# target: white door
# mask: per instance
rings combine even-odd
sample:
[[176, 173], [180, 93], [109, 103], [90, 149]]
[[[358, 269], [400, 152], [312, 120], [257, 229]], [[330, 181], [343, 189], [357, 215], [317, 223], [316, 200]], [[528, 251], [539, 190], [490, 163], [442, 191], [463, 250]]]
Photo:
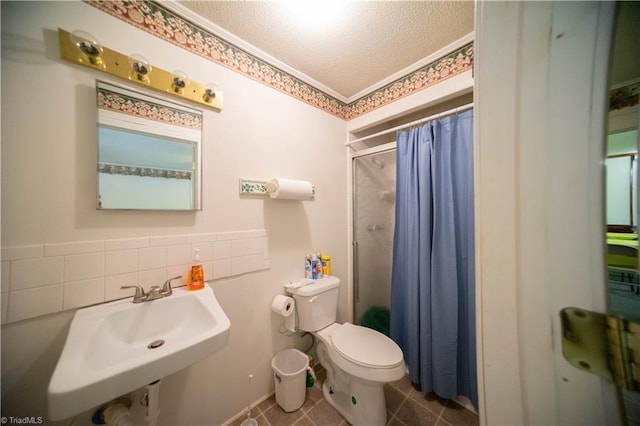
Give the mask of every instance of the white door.
[[621, 424], [615, 389], [610, 382], [575, 369], [562, 357], [559, 310], [570, 305], [603, 313], [606, 308], [604, 235], [605, 231], [603, 162], [606, 121], [607, 71], [615, 2], [505, 2], [479, 1], [476, 6], [475, 83], [476, 256], [477, 262], [478, 349], [481, 423], [492, 425], [547, 424], [560, 425]]

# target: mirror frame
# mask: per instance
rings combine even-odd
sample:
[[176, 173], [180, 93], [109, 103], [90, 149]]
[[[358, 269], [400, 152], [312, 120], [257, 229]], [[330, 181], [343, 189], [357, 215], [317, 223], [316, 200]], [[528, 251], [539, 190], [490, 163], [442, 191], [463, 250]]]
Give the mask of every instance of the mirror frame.
[[[97, 132], [97, 156], [96, 209], [101, 210], [179, 211], [202, 211], [202, 151], [203, 111], [171, 100], [159, 97], [154, 93], [145, 93], [121, 84], [102, 80], [96, 80]], [[110, 129], [124, 132], [131, 135], [137, 135], [155, 139], [159, 142], [170, 141], [192, 144], [194, 157], [191, 170], [173, 170], [169, 168], [157, 168], [142, 164], [114, 164], [101, 162], [101, 129]], [[104, 207], [101, 198], [100, 175], [105, 174], [137, 175], [142, 178], [175, 179], [187, 179], [192, 182], [188, 197], [193, 200], [189, 208], [167, 208], [158, 203], [159, 207], [141, 207], [136, 205], [117, 207]]]

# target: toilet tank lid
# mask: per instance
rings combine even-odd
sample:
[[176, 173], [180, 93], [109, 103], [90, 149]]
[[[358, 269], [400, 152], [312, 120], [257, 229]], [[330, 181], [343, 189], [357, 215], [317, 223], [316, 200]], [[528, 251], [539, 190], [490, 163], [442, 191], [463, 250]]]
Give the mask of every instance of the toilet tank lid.
[[337, 277], [333, 276], [329, 276], [313, 280], [312, 279], [312, 283], [299, 288], [291, 288], [287, 289], [288, 292], [295, 295], [304, 296], [312, 296], [320, 294], [335, 288], [339, 286], [340, 281]]

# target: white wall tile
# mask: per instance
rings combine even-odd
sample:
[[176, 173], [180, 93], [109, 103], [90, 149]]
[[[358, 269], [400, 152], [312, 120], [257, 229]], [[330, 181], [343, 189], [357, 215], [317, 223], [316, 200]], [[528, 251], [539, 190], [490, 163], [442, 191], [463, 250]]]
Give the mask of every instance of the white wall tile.
[[232, 270], [232, 262], [230, 258], [226, 259], [218, 260], [213, 260], [213, 272], [210, 277], [206, 277], [206, 279], [217, 279], [226, 277], [231, 276]]
[[[85, 241], [28, 245], [2, 248], [1, 280], [2, 300], [2, 321], [11, 322], [62, 310], [75, 308], [132, 296], [133, 290], [120, 290], [122, 285], [141, 285], [147, 290], [153, 285], [162, 285], [167, 278], [179, 275], [183, 277], [173, 282], [174, 287], [186, 286], [187, 276], [194, 259], [193, 249], [198, 247], [206, 281], [269, 268], [268, 231], [263, 229], [245, 231], [115, 239], [102, 241]], [[29, 306], [29, 298], [49, 298], [36, 301], [33, 306]]]
[[13, 261], [11, 265], [10, 288], [13, 291], [54, 284], [62, 283], [63, 279], [64, 261], [64, 257], [45, 257], [47, 258], [29, 259], [27, 260]]
[[56, 285], [44, 287], [10, 292], [9, 294], [7, 322], [17, 321], [51, 313], [58, 312], [62, 309], [63, 289], [62, 285]]
[[104, 241], [100, 240], [101, 241], [84, 241], [61, 243], [48, 243], [44, 245], [44, 256], [57, 256], [78, 254], [102, 252], [104, 251]]
[[242, 239], [243, 237], [242, 232], [220, 232], [222, 233], [217, 233], [216, 240], [217, 241], [225, 241], [229, 240]]
[[3, 261], [18, 260], [43, 257], [44, 253], [44, 246], [42, 243], [37, 245], [28, 245], [8, 247], [2, 247], [1, 253]]
[[249, 256], [248, 269], [250, 271], [255, 271], [264, 269], [264, 259], [262, 254], [254, 254]]
[[100, 253], [82, 254], [65, 256], [64, 277], [65, 282], [82, 280], [91, 278], [102, 277], [105, 275], [105, 258], [104, 251]]
[[213, 249], [214, 243], [210, 242], [203, 243], [197, 243], [191, 244], [191, 251], [192, 255], [195, 248], [199, 249], [200, 260], [203, 262], [213, 260], [214, 256], [213, 255]]
[[139, 284], [143, 287], [145, 291], [149, 291], [152, 285], [162, 286], [167, 278], [167, 273], [166, 268], [155, 269], [142, 271], [139, 272]]
[[213, 245], [213, 260], [230, 259], [232, 256], [232, 241], [216, 241]]
[[245, 256], [249, 255], [249, 240], [241, 239], [243, 240], [233, 240], [232, 243], [232, 257]]
[[260, 230], [254, 230], [244, 231], [242, 232], [243, 238], [247, 239], [267, 237], [266, 230], [262, 229], [258, 229]]
[[187, 281], [187, 275], [189, 272], [191, 266], [189, 263], [184, 265], [180, 265], [168, 267], [166, 268], [167, 274], [167, 279], [179, 276], [182, 277], [171, 282], [172, 287], [178, 287], [186, 285]]
[[217, 235], [216, 233], [206, 233], [204, 234], [191, 234], [186, 236], [187, 238], [187, 242], [190, 243], [196, 243], [211, 242], [216, 241]]
[[162, 267], [166, 267], [167, 263], [167, 252], [166, 247], [151, 247], [149, 248], [144, 248], [139, 250], [139, 269], [140, 271], [159, 268]]
[[248, 239], [249, 246], [248, 253], [249, 254], [251, 255], [256, 254], [263, 254], [264, 252], [265, 242], [266, 238], [262, 237], [263, 238], [254, 238]]
[[249, 256], [240, 256], [238, 257], [233, 257], [232, 262], [231, 271], [232, 275], [239, 275], [245, 273], [249, 271]]
[[125, 250], [109, 251], [105, 253], [105, 275], [109, 276], [112, 275], [117, 275], [127, 273], [137, 272], [139, 267], [139, 251], [135, 248], [130, 250]]
[[105, 240], [105, 250], [108, 251], [124, 250], [142, 248], [149, 247], [149, 237], [144, 237], [140, 238], [131, 238], [123, 239]]
[[213, 261], [209, 261], [207, 262], [203, 262], [202, 264], [204, 276], [205, 281], [213, 279], [214, 271], [214, 263]]
[[11, 262], [7, 261], [1, 263], [1, 275], [0, 280], [1, 286], [0, 291], [3, 292], [8, 292], [10, 288], [10, 263]]
[[63, 287], [63, 310], [72, 309], [95, 304], [100, 303], [105, 301], [104, 294], [104, 277], [65, 283]]
[[149, 237], [150, 247], [162, 246], [177, 245], [186, 243], [187, 239], [186, 235], [175, 235], [169, 236]]
[[117, 275], [113, 275], [105, 277], [104, 290], [104, 297], [105, 301], [109, 301], [126, 297], [130, 297], [134, 294], [135, 290], [131, 289], [120, 289], [121, 286], [133, 286], [139, 284], [138, 275], [139, 274], [136, 272]]
[[191, 245], [185, 244], [181, 245], [169, 246], [167, 248], [167, 266], [173, 266], [187, 264], [191, 262], [194, 257], [193, 251], [191, 249]]

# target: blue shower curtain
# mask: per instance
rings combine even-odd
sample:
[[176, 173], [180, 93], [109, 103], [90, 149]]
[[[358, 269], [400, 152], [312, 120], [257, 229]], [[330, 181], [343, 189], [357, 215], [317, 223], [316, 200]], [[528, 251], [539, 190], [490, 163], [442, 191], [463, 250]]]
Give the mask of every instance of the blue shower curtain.
[[410, 379], [426, 392], [433, 392], [444, 398], [454, 398], [460, 395], [467, 396], [477, 409], [478, 404], [475, 345], [474, 220], [473, 192], [473, 146], [472, 142], [473, 112], [469, 111], [435, 120], [421, 127], [397, 133], [397, 166], [395, 227], [392, 278], [390, 335], [402, 349], [408, 366]]

